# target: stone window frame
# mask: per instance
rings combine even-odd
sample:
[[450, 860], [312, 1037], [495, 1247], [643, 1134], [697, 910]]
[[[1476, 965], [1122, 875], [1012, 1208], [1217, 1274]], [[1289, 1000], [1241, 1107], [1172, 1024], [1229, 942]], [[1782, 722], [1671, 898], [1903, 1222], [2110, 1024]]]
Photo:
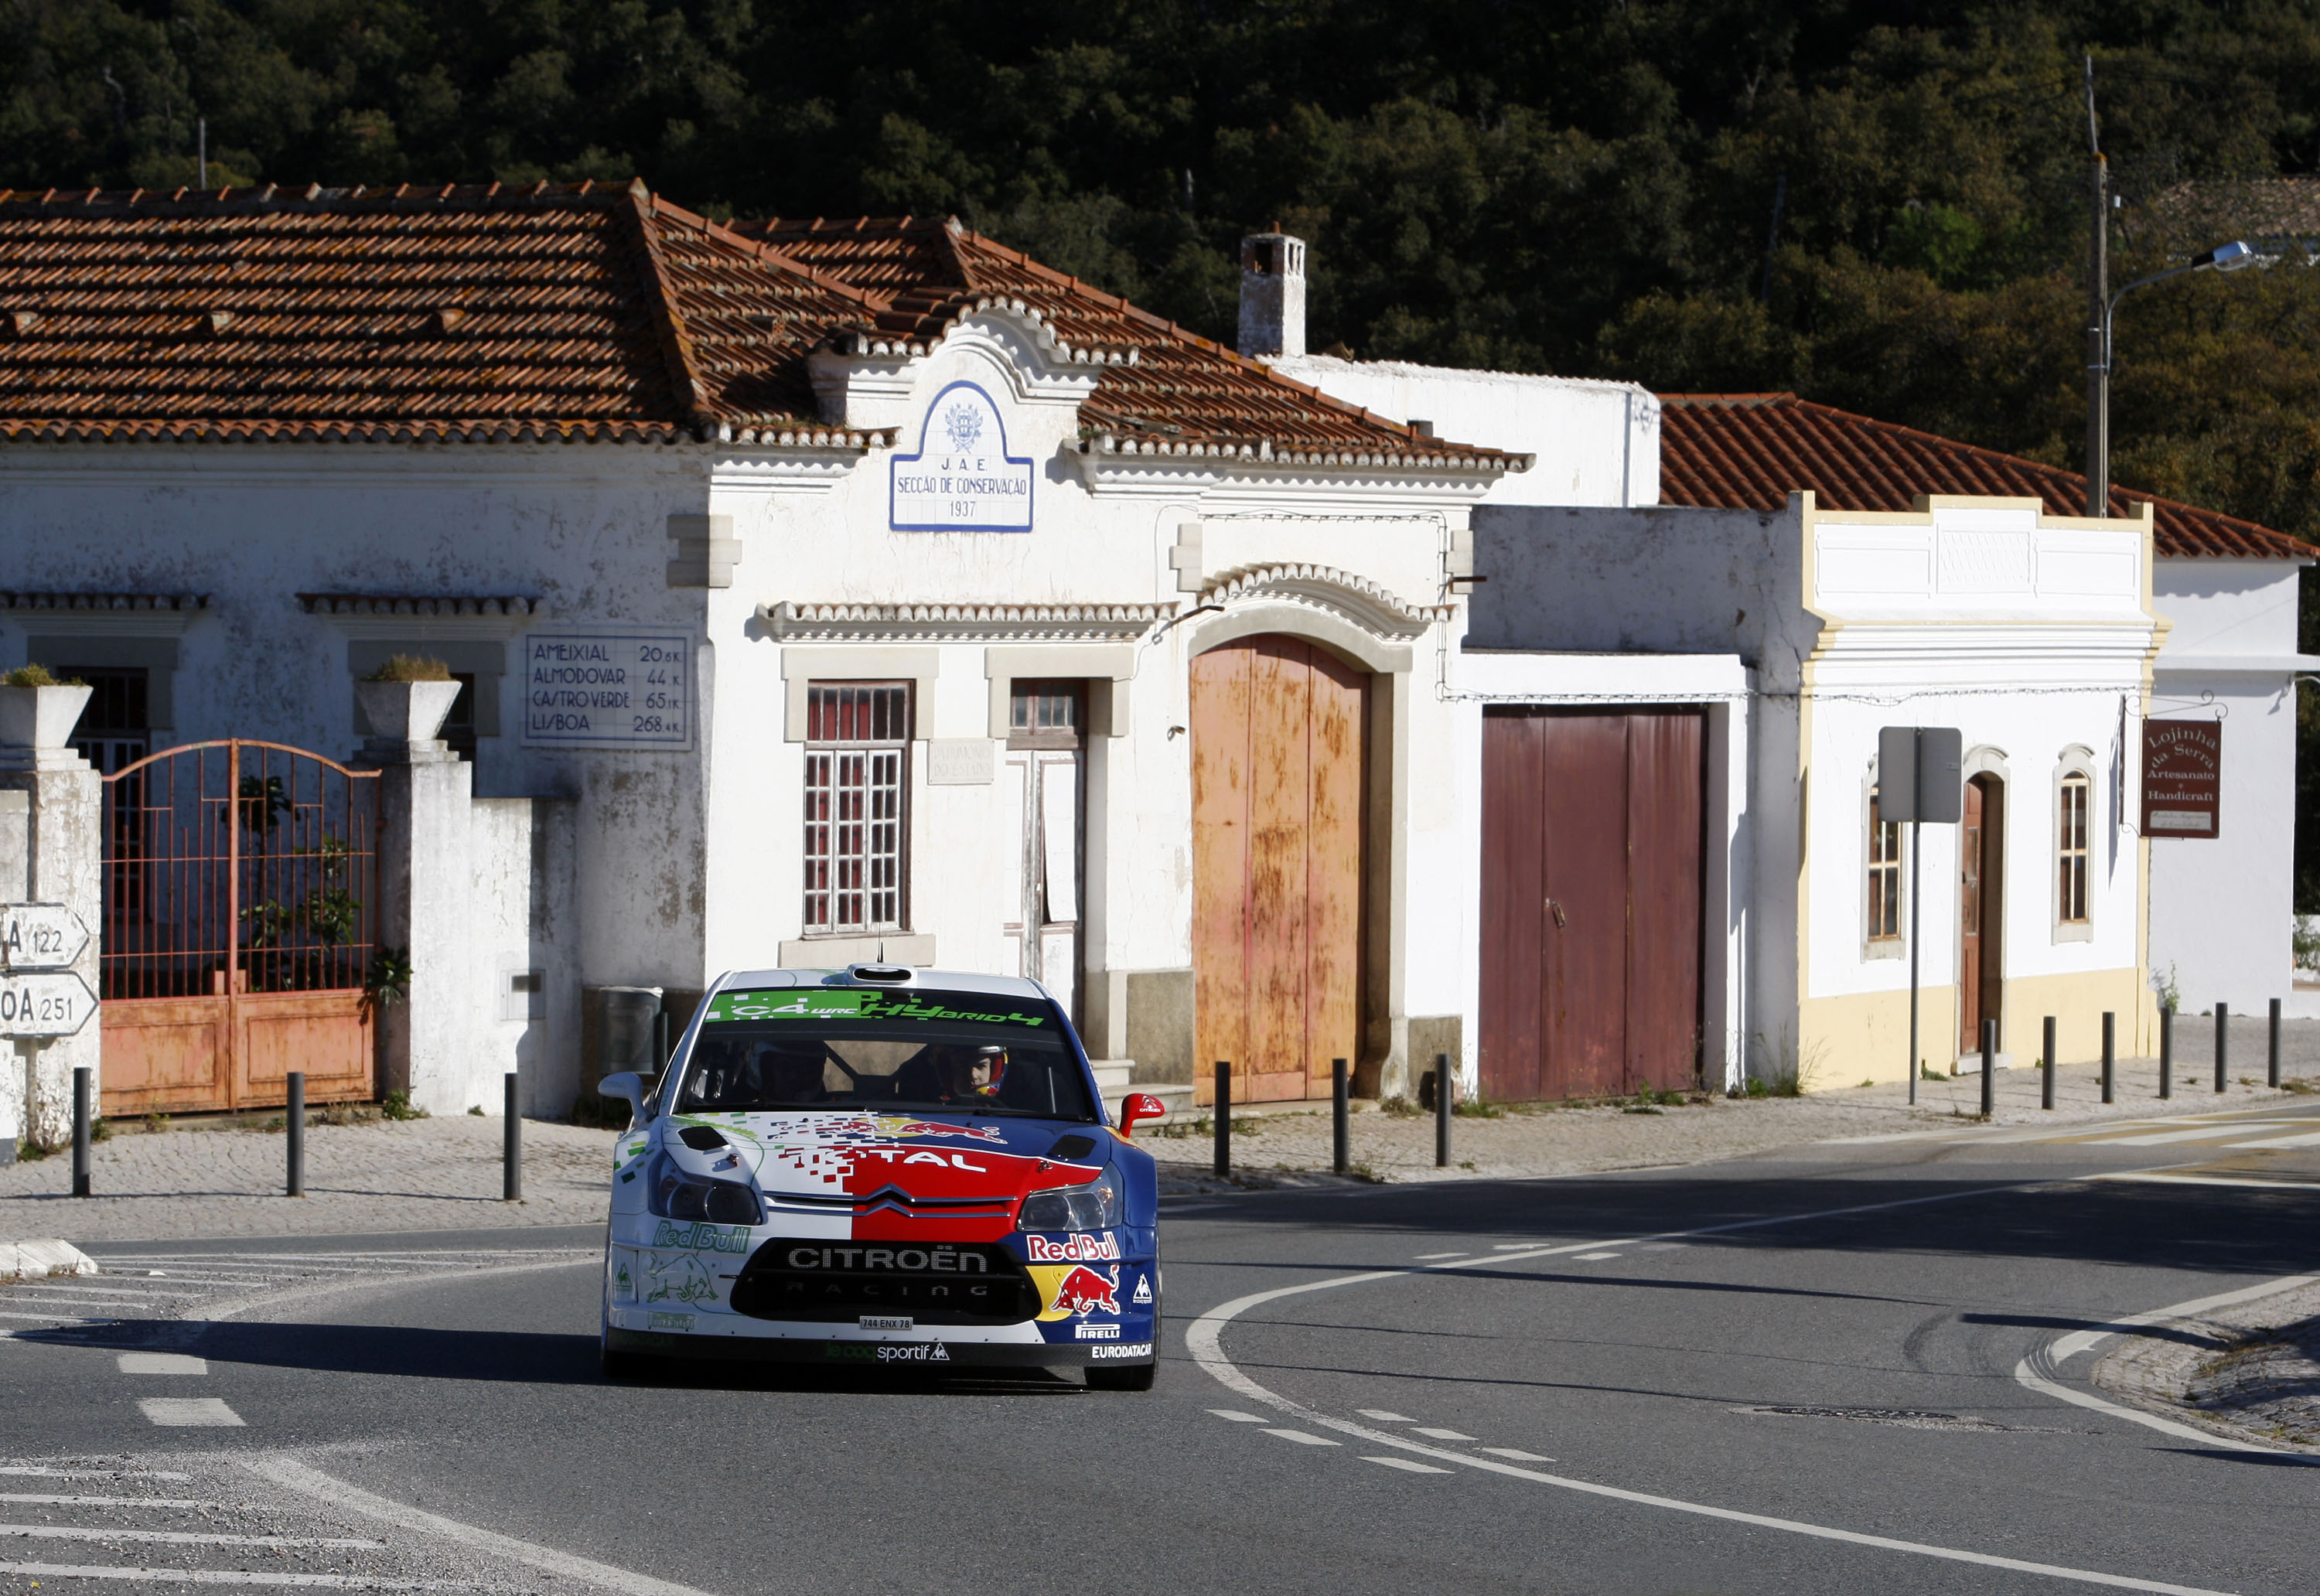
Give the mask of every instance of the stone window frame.
[[1861, 957], [1863, 962], [1900, 959], [1907, 957], [1910, 884], [1906, 861], [1905, 822], [1882, 822], [1893, 830], [1895, 852], [1890, 863], [1895, 886], [1893, 904], [1895, 933], [1888, 937], [1875, 934], [1873, 876], [1884, 866], [1876, 857], [1879, 775], [1875, 759], [1871, 760], [1862, 783], [1859, 810], [1862, 866], [1857, 873]]

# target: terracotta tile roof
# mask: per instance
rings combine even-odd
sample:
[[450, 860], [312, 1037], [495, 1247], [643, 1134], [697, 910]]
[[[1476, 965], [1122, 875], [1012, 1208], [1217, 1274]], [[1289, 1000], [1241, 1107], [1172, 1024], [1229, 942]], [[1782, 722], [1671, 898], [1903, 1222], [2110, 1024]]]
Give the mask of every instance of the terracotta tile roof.
[[[1823, 508], [1878, 512], [1908, 511], [1919, 494], [1990, 495], [2038, 498], [2054, 514], [2081, 514], [2087, 481], [2080, 474], [1800, 400], [1791, 394], [1662, 395], [1662, 501], [1672, 505], [1778, 509], [1792, 490], [1812, 490]], [[2113, 514], [2127, 515], [2138, 502], [2155, 505], [2155, 551], [2161, 557], [2314, 558], [2319, 550], [2290, 536], [2244, 520], [2115, 485], [2109, 493]]]
[[1269, 367], [949, 222], [921, 219], [814, 221], [775, 219], [730, 224], [735, 233], [765, 240], [790, 258], [889, 299], [866, 336], [902, 348], [923, 348], [978, 304], [997, 301], [1031, 308], [1073, 349], [1090, 351], [1102, 363], [1097, 390], [1080, 410], [1088, 446], [1102, 452], [1245, 456], [1352, 462], [1355, 458], [1440, 467], [1477, 463], [1521, 469], [1525, 458], [1436, 440], [1273, 372]]
[[1518, 458], [1445, 443], [1339, 402], [943, 221], [714, 224], [630, 183], [381, 188], [0, 193], [0, 439], [279, 439], [667, 441], [720, 436], [752, 442], [859, 449], [888, 439], [832, 428], [820, 418], [808, 357], [828, 346], [870, 353], [920, 353], [977, 307], [1001, 303], [1035, 317], [1101, 379], [1082, 412], [1083, 447], [1106, 452], [1227, 455], [1438, 468], [1517, 467]]

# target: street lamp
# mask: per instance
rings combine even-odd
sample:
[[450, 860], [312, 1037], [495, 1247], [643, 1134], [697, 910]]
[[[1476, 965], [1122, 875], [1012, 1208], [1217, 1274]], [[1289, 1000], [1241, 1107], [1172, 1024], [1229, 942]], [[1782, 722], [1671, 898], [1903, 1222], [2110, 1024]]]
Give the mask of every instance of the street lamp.
[[2231, 272], [2257, 263], [2257, 255], [2247, 242], [2235, 240], [2206, 250], [2187, 263], [2132, 281], [2109, 296], [2102, 314], [2097, 343], [2098, 358], [2089, 366], [2092, 408], [2088, 468], [2088, 515], [2100, 519], [2108, 515], [2109, 459], [2108, 390], [2111, 366], [2115, 313], [2121, 299], [2133, 291], [2171, 277], [2205, 269]]

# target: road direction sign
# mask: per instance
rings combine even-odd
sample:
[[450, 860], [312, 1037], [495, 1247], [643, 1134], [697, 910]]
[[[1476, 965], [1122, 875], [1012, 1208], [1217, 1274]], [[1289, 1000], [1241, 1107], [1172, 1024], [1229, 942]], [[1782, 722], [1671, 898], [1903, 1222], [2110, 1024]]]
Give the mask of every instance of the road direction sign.
[[87, 926], [68, 905], [54, 903], [0, 904], [0, 972], [69, 969], [91, 939]]
[[0, 1038], [26, 1039], [60, 1038], [77, 1034], [97, 1011], [97, 1002], [85, 981], [76, 973], [67, 971], [0, 975]]

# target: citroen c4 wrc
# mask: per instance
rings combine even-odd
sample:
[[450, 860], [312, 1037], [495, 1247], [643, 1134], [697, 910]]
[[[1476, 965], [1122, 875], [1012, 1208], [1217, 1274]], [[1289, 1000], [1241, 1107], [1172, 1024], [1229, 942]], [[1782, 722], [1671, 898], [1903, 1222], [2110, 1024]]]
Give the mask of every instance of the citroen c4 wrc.
[[[670, 1358], [758, 1358], [935, 1370], [974, 1365], [1077, 1366], [1098, 1389], [1150, 1390], [1161, 1320], [1155, 1160], [1109, 1124], [1081, 1043], [1049, 993], [1031, 980], [858, 964], [847, 969], [730, 973], [710, 989], [660, 1077], [607, 1076], [600, 1092], [631, 1102], [631, 1126], [616, 1142], [605, 1260], [602, 1350], [607, 1377], [637, 1378]], [[1162, 1111], [1155, 1099], [1130, 1097], [1125, 1120]]]

